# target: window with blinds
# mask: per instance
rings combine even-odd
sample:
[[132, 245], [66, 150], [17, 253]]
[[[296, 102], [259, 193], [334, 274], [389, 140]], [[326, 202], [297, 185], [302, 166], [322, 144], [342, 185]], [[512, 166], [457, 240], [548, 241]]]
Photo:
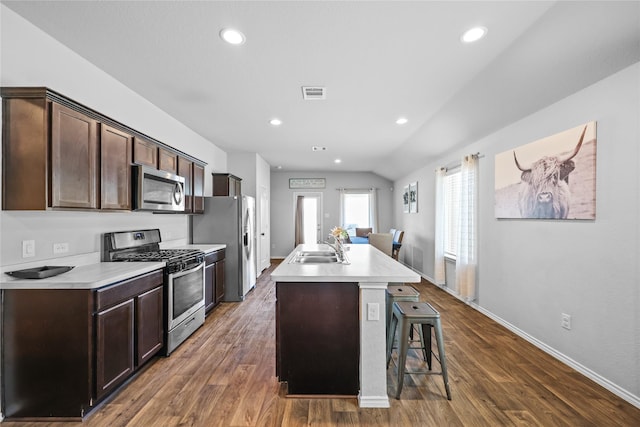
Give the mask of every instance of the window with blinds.
[[444, 190], [444, 225], [445, 233], [444, 237], [445, 251], [445, 256], [452, 258], [456, 258], [457, 251], [460, 210], [460, 186], [461, 172], [457, 171], [446, 175], [443, 182]]

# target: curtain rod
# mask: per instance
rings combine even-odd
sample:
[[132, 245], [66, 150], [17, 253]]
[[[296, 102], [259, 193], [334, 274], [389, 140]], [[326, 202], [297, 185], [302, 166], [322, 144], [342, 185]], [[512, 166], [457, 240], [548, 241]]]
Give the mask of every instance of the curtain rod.
[[[436, 169], [435, 171], [437, 171], [440, 169], [446, 169], [444, 170], [454, 169], [461, 166], [461, 162], [459, 161], [454, 161], [456, 162], [451, 162], [446, 165]], [[485, 155], [480, 153], [481, 152], [478, 152], [470, 155], [474, 156], [479, 159], [485, 157]]]
[[378, 190], [378, 188], [371, 187], [369, 188], [336, 188], [337, 191], [365, 191]]

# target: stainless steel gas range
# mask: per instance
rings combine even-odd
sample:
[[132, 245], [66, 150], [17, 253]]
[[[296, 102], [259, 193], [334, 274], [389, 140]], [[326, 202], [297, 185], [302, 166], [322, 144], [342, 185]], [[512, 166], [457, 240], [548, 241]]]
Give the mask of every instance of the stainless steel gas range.
[[205, 271], [204, 255], [202, 251], [194, 249], [160, 249], [159, 245], [161, 238], [159, 229], [104, 233], [103, 238], [102, 258], [103, 262], [127, 262], [164, 261], [166, 265], [164, 272], [164, 295], [165, 355], [169, 355], [173, 351], [197, 329], [204, 324], [205, 315], [204, 296]]

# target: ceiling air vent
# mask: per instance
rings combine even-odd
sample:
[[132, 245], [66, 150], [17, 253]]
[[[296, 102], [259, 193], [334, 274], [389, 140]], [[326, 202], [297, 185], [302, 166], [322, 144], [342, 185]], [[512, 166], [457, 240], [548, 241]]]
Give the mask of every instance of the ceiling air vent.
[[303, 96], [303, 100], [322, 100], [326, 99], [326, 88], [322, 87], [314, 86], [303, 87], [302, 86]]

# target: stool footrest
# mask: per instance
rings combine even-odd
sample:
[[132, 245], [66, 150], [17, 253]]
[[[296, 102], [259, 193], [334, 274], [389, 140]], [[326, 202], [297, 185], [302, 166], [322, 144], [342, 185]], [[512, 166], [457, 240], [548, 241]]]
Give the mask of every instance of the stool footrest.
[[431, 375], [442, 375], [444, 374], [440, 371], [404, 371], [404, 374], [408, 374], [412, 375], [412, 374]]

